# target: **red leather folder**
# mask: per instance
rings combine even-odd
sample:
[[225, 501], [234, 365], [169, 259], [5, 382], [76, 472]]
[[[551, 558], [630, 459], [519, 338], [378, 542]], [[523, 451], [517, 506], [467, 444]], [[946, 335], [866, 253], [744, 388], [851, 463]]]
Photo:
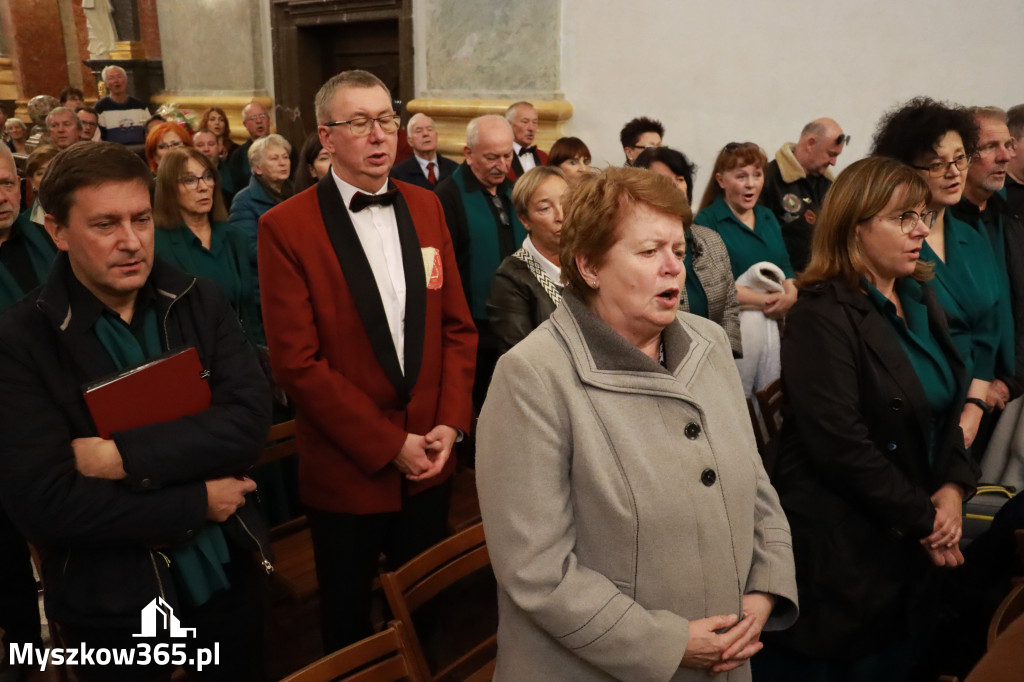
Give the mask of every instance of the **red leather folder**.
[[206, 380], [209, 374], [204, 371], [195, 347], [168, 352], [145, 363], [85, 387], [84, 396], [100, 436], [105, 439], [115, 432], [168, 421], [200, 412], [210, 406], [212, 395]]

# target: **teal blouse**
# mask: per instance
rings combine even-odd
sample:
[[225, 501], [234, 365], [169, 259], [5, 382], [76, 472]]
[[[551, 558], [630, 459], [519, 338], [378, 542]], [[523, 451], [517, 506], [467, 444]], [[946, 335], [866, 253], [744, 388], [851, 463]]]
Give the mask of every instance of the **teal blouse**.
[[894, 330], [900, 345], [910, 361], [926, 395], [932, 416], [930, 434], [929, 462], [933, 462], [938, 441], [940, 424], [953, 406], [957, 396], [956, 379], [942, 350], [930, 327], [927, 308], [922, 299], [922, 284], [909, 277], [904, 277], [896, 281], [896, 291], [903, 308], [904, 318], [897, 314], [896, 306], [866, 279], [861, 279], [861, 285], [867, 292], [868, 297]]
[[[932, 284], [940, 303], [948, 314], [950, 335], [965, 364], [968, 378], [990, 381], [994, 378], [1000, 346], [1004, 341], [1001, 332], [1001, 308], [1009, 305], [998, 277], [1000, 268], [987, 238], [969, 225], [955, 218], [948, 210], [945, 215], [945, 237], [946, 261], [940, 260], [925, 239], [920, 257], [934, 264], [935, 277]], [[1012, 368], [1001, 368], [1008, 371]]]
[[721, 237], [728, 251], [733, 273], [733, 279], [737, 278], [758, 262], [767, 261], [779, 267], [789, 279], [795, 276], [783, 239], [780, 225], [771, 210], [759, 204], [754, 207], [755, 229], [752, 230], [740, 221], [725, 202], [724, 197], [719, 196], [715, 201], [696, 216], [695, 223], [715, 230]]
[[687, 229], [686, 236], [686, 251], [684, 260], [685, 276], [685, 287], [687, 296], [688, 312], [705, 318], [709, 318], [709, 307], [707, 295], [693, 267], [695, 245], [691, 232]]
[[215, 281], [235, 309], [248, 340], [255, 345], [266, 345], [264, 329], [260, 320], [253, 290], [247, 236], [230, 222], [214, 222], [212, 228], [210, 249], [206, 249], [196, 235], [185, 225], [156, 231], [156, 255], [191, 274]]

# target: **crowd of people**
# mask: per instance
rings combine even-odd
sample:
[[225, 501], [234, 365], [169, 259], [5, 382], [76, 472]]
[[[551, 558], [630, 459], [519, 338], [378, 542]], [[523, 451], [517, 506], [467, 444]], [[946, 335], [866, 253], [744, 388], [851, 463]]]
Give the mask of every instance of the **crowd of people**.
[[[264, 679], [260, 656], [269, 543], [267, 514], [254, 495], [272, 486], [252, 470], [272, 419], [295, 417], [299, 451], [298, 491], [314, 542], [325, 652], [371, 635], [371, 585], [381, 566], [397, 567], [444, 538], [456, 453], [475, 463], [483, 523], [498, 585], [499, 645], [495, 679], [614, 679], [932, 680], [946, 661], [936, 636], [972, 589], [959, 567], [998, 560], [963, 544], [963, 506], [979, 484], [979, 466], [1002, 410], [1024, 393], [1024, 159], [1014, 148], [1024, 133], [1024, 108], [965, 107], [918, 96], [881, 115], [869, 156], [831, 174], [850, 137], [833, 118], [816, 118], [770, 159], [755, 141], [724, 144], [696, 204], [696, 168], [684, 152], [666, 145], [663, 123], [642, 115], [621, 128], [624, 167], [595, 168], [585, 141], [563, 136], [547, 152], [536, 147], [541, 115], [530, 101], [469, 121], [461, 160], [441, 156], [433, 119], [420, 112], [403, 121], [385, 84], [366, 71], [346, 71], [325, 82], [315, 99], [317, 129], [298, 145], [273, 132], [267, 108], [254, 100], [241, 111], [248, 140], [235, 144], [224, 108], [166, 121], [129, 94], [125, 70], [112, 65], [102, 73], [108, 94], [89, 108], [81, 91], [66, 90], [30, 149], [27, 125], [7, 118], [0, 153], [0, 621], [7, 642], [42, 646], [27, 539], [41, 556], [47, 612], [67, 646], [131, 647], [141, 609], [158, 598], [200, 634], [188, 651], [219, 641], [221, 664], [200, 679]], [[210, 391], [208, 408], [102, 436], [81, 388], [184, 347], [195, 347]], [[747, 399], [780, 379], [786, 399], [782, 426], [767, 458], [756, 448]], [[150, 679], [170, 672], [151, 666], [79, 665], [79, 680]]]

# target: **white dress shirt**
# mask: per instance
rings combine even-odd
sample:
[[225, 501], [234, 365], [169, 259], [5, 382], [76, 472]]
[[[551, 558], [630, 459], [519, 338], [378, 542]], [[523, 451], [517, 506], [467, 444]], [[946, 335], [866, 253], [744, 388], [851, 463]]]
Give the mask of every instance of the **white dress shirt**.
[[533, 153], [531, 153], [524, 156], [519, 155], [520, 151], [523, 147], [518, 142], [514, 142], [514, 153], [519, 159], [523, 169], [524, 174], [536, 167], [536, 161]]
[[434, 176], [436, 181], [440, 181], [439, 174], [439, 166], [436, 153], [433, 159], [429, 160], [426, 160], [414, 153], [413, 155], [416, 159], [420, 166], [425, 178], [429, 179], [429, 170], [427, 167], [429, 163], [434, 163]]
[[559, 266], [553, 263], [540, 253], [532, 242], [530, 235], [527, 235], [522, 246], [539, 263], [541, 270], [559, 286], [562, 286], [560, 268]]
[[[393, 206], [372, 205], [359, 212], [348, 212], [372, 271], [382, 302], [400, 366], [404, 374], [404, 323], [406, 303], [406, 285], [398, 227]], [[332, 169], [331, 173], [347, 209], [355, 193], [361, 190], [343, 181]], [[388, 188], [386, 181], [381, 190], [372, 194], [385, 194]]]

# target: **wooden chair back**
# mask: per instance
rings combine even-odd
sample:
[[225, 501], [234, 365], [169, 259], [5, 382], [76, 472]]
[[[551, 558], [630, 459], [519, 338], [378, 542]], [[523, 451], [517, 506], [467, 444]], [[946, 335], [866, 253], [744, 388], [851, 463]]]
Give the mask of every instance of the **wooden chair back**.
[[751, 398], [747, 398], [746, 403], [754, 435], [756, 447], [758, 451], [763, 457], [766, 443], [766, 439], [764, 428], [753, 401]]
[[1000, 635], [1016, 620], [1024, 617], [1024, 584], [1017, 584], [1007, 595], [996, 610], [990, 623], [987, 639], [987, 645], [989, 649], [993, 648]]
[[285, 678], [282, 682], [331, 682], [335, 680], [345, 682], [397, 682], [401, 681], [424, 682], [419, 666], [411, 649], [405, 625], [393, 620], [385, 630], [324, 657]]
[[767, 434], [766, 442], [774, 438], [777, 434], [781, 425], [782, 417], [783, 395], [781, 379], [777, 379], [761, 390], [754, 393]]
[[496, 631], [435, 673], [430, 670], [412, 618], [414, 613], [448, 587], [490, 565], [482, 523], [477, 523], [445, 540], [417, 556], [395, 571], [382, 574], [380, 580], [394, 618], [404, 624], [410, 633], [409, 640], [420, 664], [424, 679], [432, 681], [490, 679], [496, 654], [497, 642]]

